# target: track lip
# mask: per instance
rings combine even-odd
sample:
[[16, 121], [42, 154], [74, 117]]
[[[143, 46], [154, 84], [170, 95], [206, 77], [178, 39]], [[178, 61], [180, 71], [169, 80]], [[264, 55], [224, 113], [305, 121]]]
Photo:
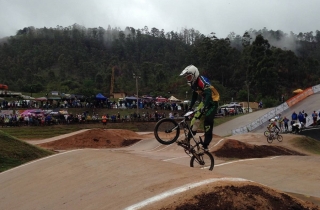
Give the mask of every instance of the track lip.
[[199, 182], [191, 183], [172, 189], [157, 195], [149, 198], [140, 202], [125, 208], [123, 209], [126, 210], [134, 210], [142, 208], [159, 201], [167, 198], [174, 195], [184, 192], [203, 185], [221, 181], [240, 182], [253, 182], [253, 181], [241, 178], [230, 178], [224, 177], [222, 178], [215, 178], [204, 180]]

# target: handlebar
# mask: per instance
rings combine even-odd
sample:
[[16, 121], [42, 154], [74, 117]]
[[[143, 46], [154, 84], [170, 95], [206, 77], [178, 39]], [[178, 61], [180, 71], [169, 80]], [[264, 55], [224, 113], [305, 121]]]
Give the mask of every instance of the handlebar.
[[194, 111], [189, 111], [183, 115], [185, 116], [183, 117], [188, 117], [197, 111], [192, 110]]
[[193, 114], [197, 112], [197, 111], [201, 111], [199, 112], [204, 113], [205, 108], [204, 110], [204, 108], [200, 109], [196, 108], [195, 110], [191, 110], [184, 114], [184, 117], [188, 117]]

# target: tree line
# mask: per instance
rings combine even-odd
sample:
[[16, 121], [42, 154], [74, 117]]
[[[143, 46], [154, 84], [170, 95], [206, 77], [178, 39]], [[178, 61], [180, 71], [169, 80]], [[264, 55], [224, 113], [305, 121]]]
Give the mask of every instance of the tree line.
[[[119, 28], [88, 28], [75, 24], [69, 27], [43, 28], [26, 27], [17, 31], [16, 35], [0, 39], [0, 82], [8, 85], [11, 90], [25, 92], [40, 92], [47, 93], [54, 90], [66, 93], [81, 94], [89, 97], [99, 92], [109, 96], [112, 83], [114, 92], [123, 92], [133, 96], [136, 92], [136, 81], [132, 73], [139, 76], [138, 82], [139, 95], [164, 96], [174, 95], [181, 99], [187, 98], [189, 89], [185, 80], [178, 76], [185, 67], [192, 64], [198, 67], [201, 74], [209, 78], [219, 91], [223, 102], [227, 102], [231, 100], [246, 101], [249, 95], [250, 101], [263, 101], [271, 106], [277, 104], [281, 95], [292, 97], [292, 91], [298, 88], [306, 88], [320, 83], [320, 31], [296, 34], [292, 33], [287, 34], [279, 30], [275, 31], [264, 28], [260, 30], [246, 30], [243, 35], [238, 35], [232, 32], [225, 38], [217, 38], [214, 32], [208, 35], [201, 34], [198, 30], [185, 28], [178, 32], [168, 32], [154, 28], [135, 29], [127, 26], [124, 31]], [[114, 80], [112, 81], [112, 72], [114, 72]]]

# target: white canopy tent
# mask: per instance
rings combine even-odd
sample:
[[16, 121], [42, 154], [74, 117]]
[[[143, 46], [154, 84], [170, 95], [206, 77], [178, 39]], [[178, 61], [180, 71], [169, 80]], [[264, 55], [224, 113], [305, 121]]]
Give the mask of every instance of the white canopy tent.
[[25, 95], [21, 95], [22, 98], [26, 100], [29, 99], [30, 100], [34, 100], [36, 98], [29, 96]]
[[182, 101], [173, 96], [172, 96], [167, 99], [171, 102], [180, 102]]

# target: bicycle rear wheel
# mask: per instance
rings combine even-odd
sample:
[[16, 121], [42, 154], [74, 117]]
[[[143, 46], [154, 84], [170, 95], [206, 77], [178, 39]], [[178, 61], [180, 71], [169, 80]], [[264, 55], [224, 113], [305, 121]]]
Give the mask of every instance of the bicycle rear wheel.
[[279, 142], [282, 142], [283, 138], [280, 134], [279, 136], [278, 134], [277, 139]]
[[191, 157], [190, 163], [190, 167], [198, 168], [203, 169], [213, 170], [214, 166], [214, 158], [211, 153], [206, 151], [206, 152], [203, 153], [205, 154], [199, 155], [198, 154], [199, 158], [197, 158], [194, 156]]
[[154, 129], [154, 134], [157, 141], [162, 144], [168, 145], [174, 143], [178, 138], [180, 134], [180, 128], [178, 124], [175, 120], [168, 118], [164, 118], [157, 122], [157, 123]]
[[270, 134], [268, 137], [267, 135], [267, 141], [268, 143], [272, 143], [273, 141], [273, 136], [272, 138]]

